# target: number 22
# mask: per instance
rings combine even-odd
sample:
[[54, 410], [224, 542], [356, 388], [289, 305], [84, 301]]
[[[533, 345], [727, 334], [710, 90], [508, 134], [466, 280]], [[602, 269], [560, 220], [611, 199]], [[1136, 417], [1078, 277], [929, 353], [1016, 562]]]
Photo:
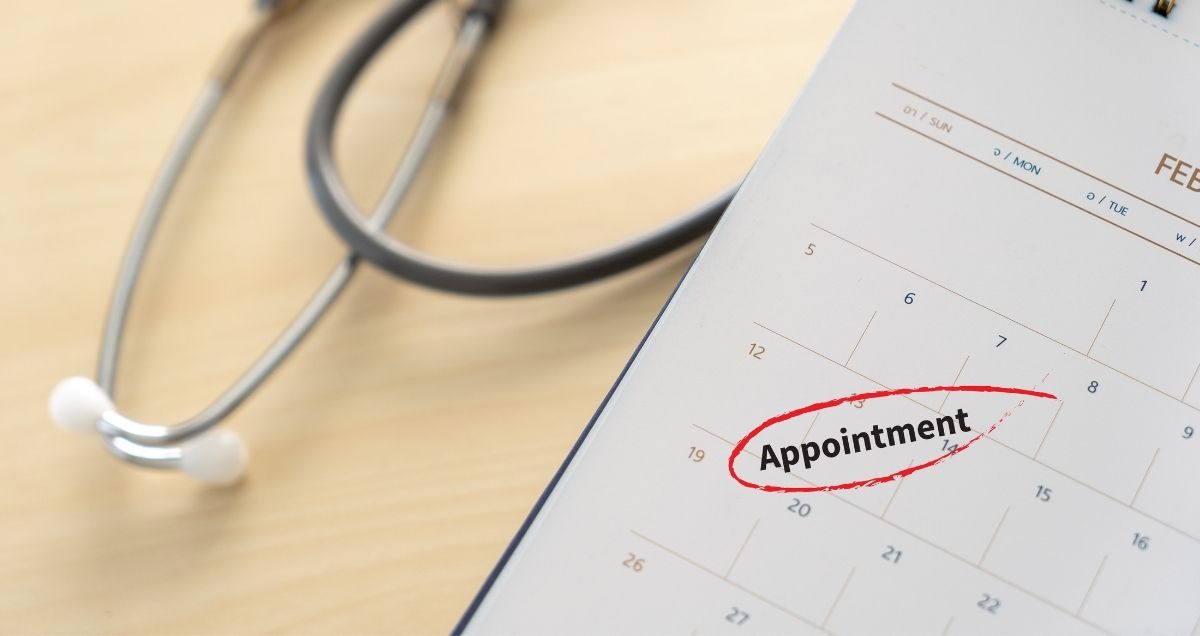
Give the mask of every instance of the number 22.
[[977, 602], [977, 606], [990, 613], [996, 614], [1000, 605], [1000, 600], [988, 594], [983, 594], [983, 598]]

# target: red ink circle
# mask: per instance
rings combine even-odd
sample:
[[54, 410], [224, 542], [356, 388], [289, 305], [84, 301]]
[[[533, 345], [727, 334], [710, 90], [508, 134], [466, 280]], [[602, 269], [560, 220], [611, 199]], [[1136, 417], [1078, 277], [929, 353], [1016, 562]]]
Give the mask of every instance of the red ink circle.
[[847, 402], [864, 401], [887, 397], [936, 392], [1001, 393], [1048, 399], [1058, 399], [1055, 395], [1046, 392], [1029, 389], [980, 385], [962, 385], [892, 389], [851, 395], [813, 404], [775, 416], [763, 422], [738, 442], [729, 455], [728, 468], [730, 475], [741, 485], [766, 492], [826, 492], [874, 486], [907, 476], [940, 463], [951, 456], [965, 450], [997, 427], [1009, 413], [964, 444], [930, 461], [902, 469], [888, 475], [838, 484], [819, 486], [788, 487], [754, 483], [741, 478], [737, 473], [734, 466], [735, 459], [755, 437], [768, 428], [802, 415], [838, 406]]

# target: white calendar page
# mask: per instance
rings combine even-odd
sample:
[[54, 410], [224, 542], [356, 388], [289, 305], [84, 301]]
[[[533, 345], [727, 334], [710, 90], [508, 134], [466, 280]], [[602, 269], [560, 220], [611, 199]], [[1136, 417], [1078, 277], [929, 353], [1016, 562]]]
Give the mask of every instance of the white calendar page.
[[[1200, 260], [1200, 185], [1190, 167], [1200, 164], [1200, 4], [1182, 0], [1168, 20], [1153, 14], [1149, 0], [860, 1], [820, 67], [749, 175], [739, 195], [524, 530], [460, 625], [467, 633], [846, 634], [1134, 633], [1197, 634], [1200, 630]], [[764, 420], [814, 403], [885, 388], [988, 385], [1046, 391], [1056, 398], [942, 391], [848, 403], [782, 421], [755, 438], [732, 461], [739, 476], [754, 483], [805, 488], [885, 475], [941, 456], [1004, 417], [995, 430], [941, 463], [872, 487], [822, 492], [765, 492], [735, 482], [727, 465], [734, 445]], [[786, 472], [763, 464], [763, 445], [797, 445], [871, 427], [933, 419], [960, 409], [968, 413], [973, 431], [818, 460]]]

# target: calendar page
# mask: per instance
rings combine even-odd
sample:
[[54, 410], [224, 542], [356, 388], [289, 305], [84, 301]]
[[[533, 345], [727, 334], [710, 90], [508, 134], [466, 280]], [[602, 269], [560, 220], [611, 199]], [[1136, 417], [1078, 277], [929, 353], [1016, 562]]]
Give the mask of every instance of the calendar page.
[[861, 1], [638, 352], [458, 628], [468, 633], [837, 634], [1200, 633], [1200, 129], [1200, 4], [1183, 0], [1164, 18], [1149, 0]]

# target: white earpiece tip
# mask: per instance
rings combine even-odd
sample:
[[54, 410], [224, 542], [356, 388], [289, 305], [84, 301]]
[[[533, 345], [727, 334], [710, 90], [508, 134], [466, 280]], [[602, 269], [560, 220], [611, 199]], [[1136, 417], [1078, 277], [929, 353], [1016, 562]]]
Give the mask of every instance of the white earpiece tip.
[[49, 402], [49, 411], [52, 418], [62, 429], [80, 433], [91, 433], [97, 431], [96, 424], [103, 412], [114, 409], [114, 405], [108, 395], [90, 378], [79, 376], [72, 376], [59, 382], [52, 391]]
[[247, 452], [239, 437], [231, 431], [223, 429], [216, 429], [182, 445], [181, 469], [184, 473], [197, 480], [214, 485], [229, 485], [238, 481], [245, 471], [247, 460]]

